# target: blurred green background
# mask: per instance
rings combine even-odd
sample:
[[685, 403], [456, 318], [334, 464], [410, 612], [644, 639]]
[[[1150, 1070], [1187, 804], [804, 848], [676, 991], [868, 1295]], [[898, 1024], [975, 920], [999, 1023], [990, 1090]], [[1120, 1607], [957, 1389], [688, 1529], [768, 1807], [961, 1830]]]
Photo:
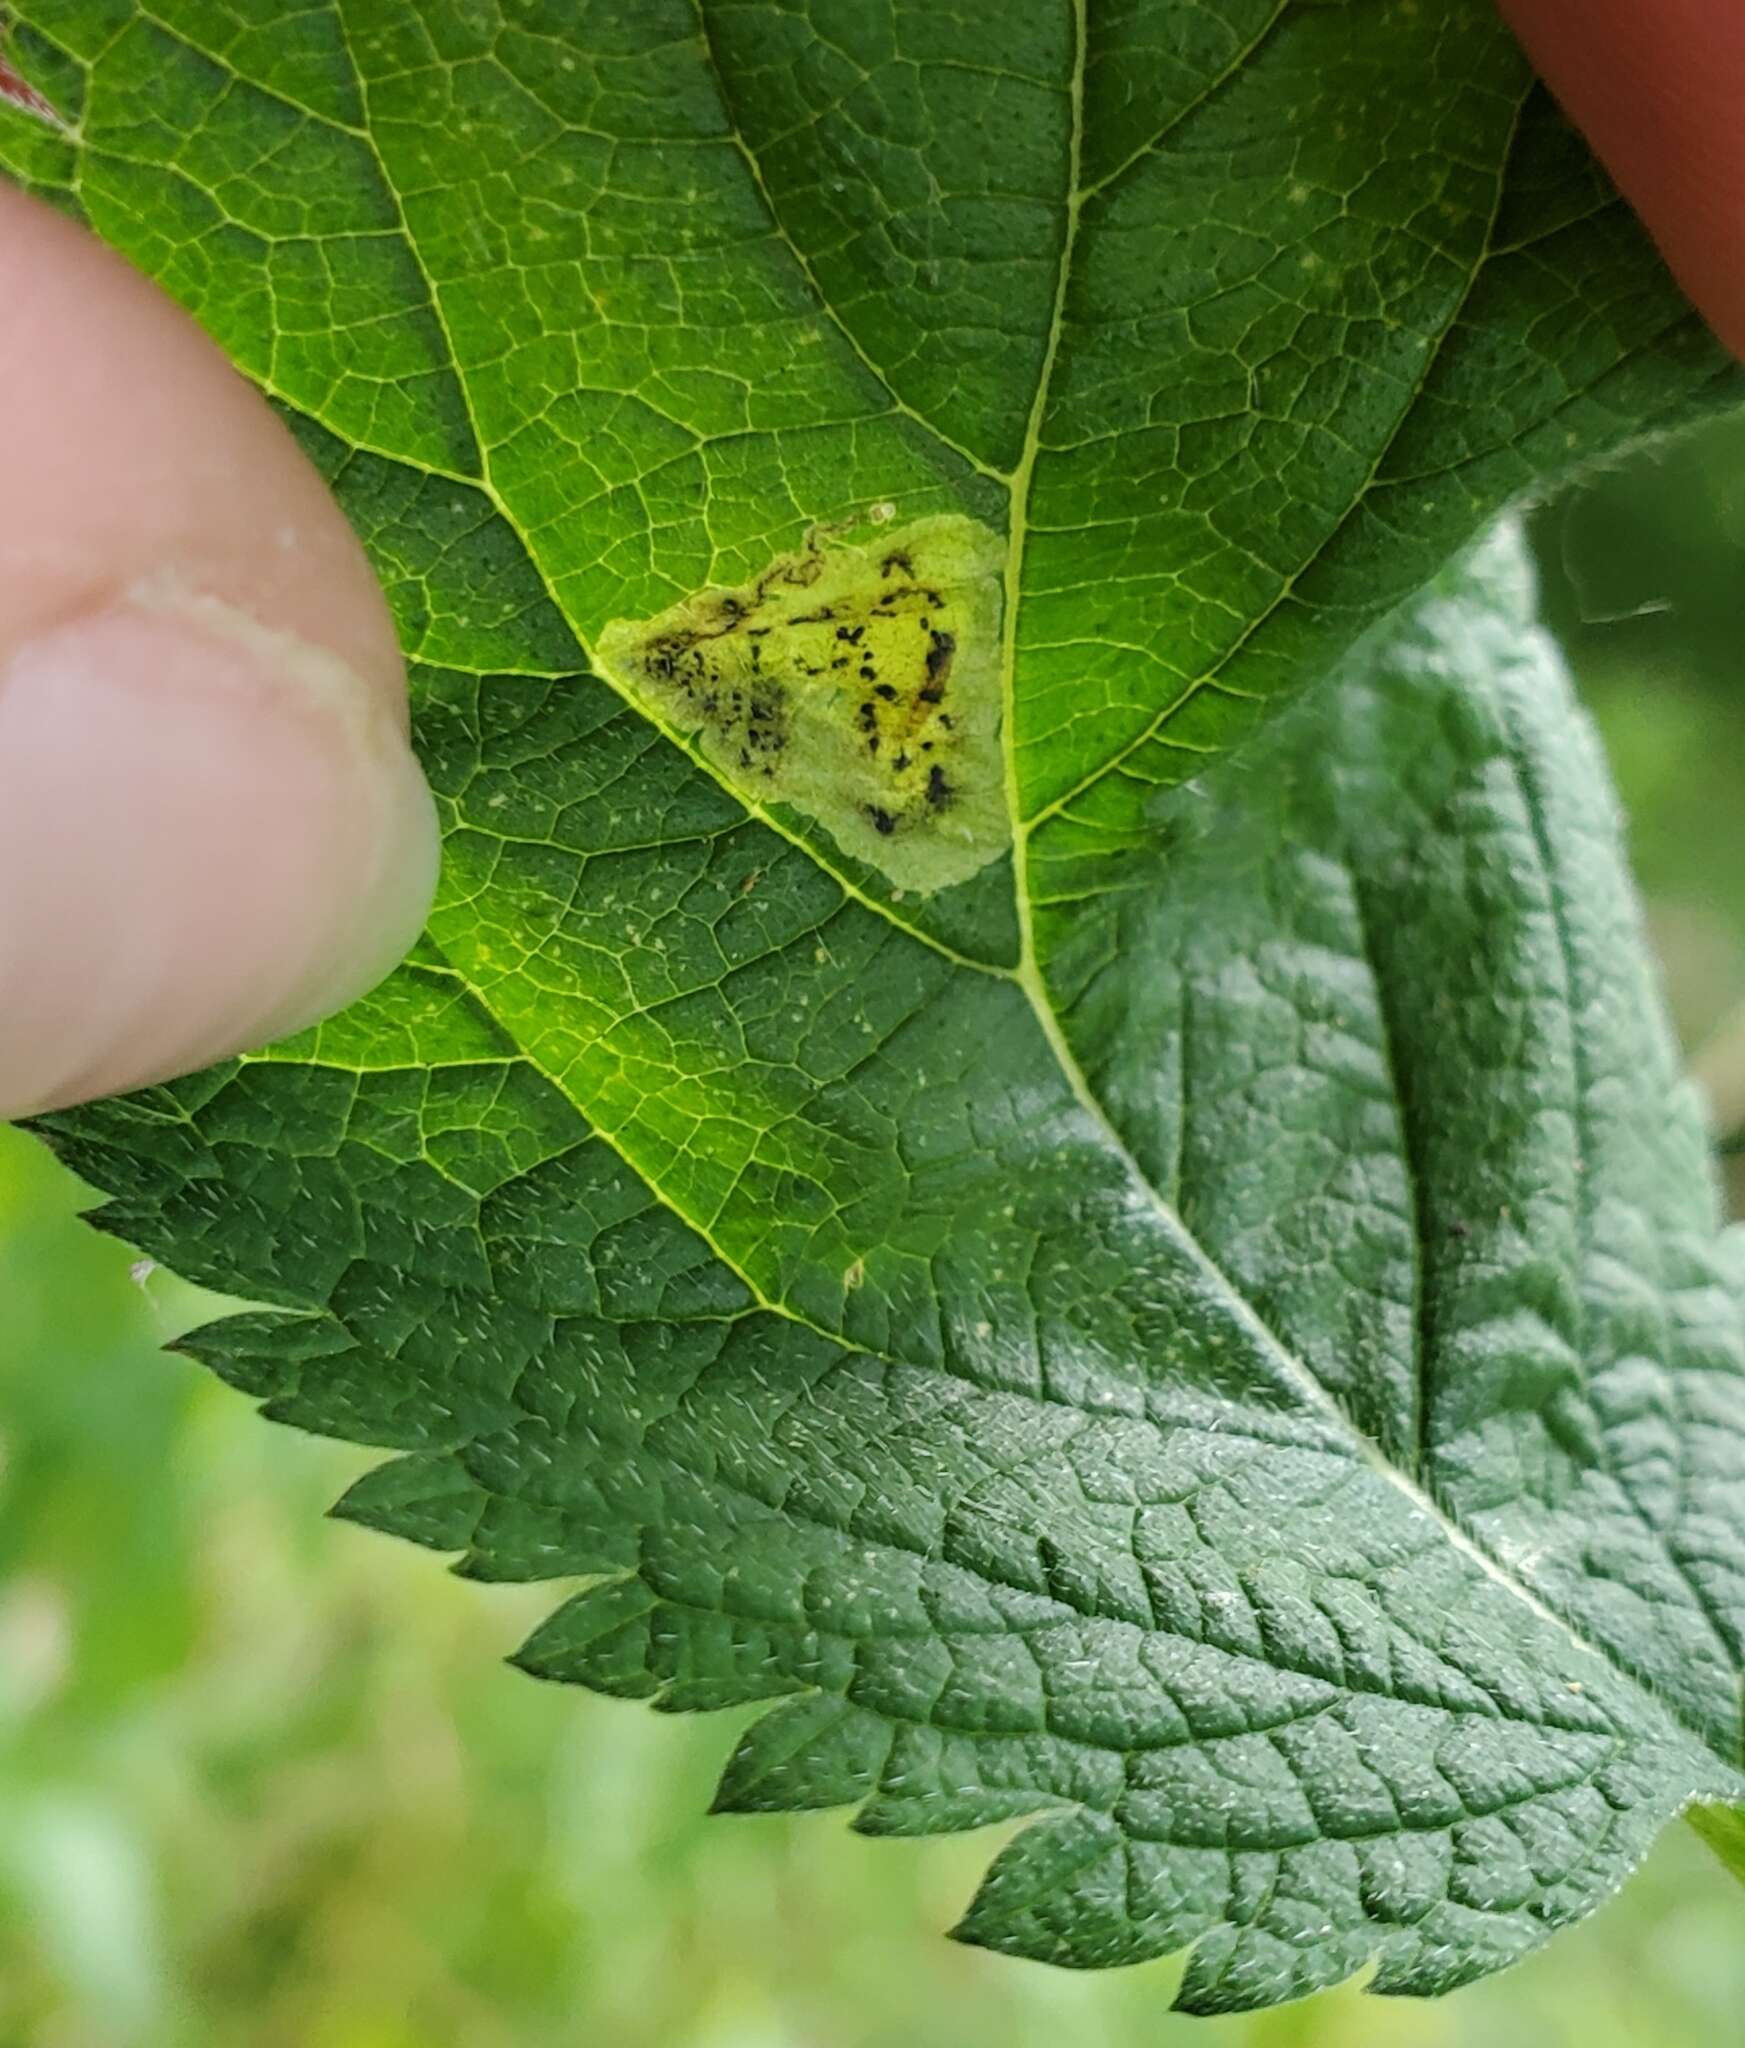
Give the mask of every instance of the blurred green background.
[[[500, 1662], [550, 1602], [538, 1589], [484, 1589], [447, 1578], [434, 1558], [322, 1518], [367, 1455], [262, 1426], [243, 1401], [158, 1345], [202, 1316], [200, 1297], [75, 1221], [78, 1191], [32, 1142], [0, 1131], [0, 2048], [1057, 2048], [1060, 2042], [1237, 2048], [1692, 2047], [1739, 2039], [1745, 2007], [1745, 1895], [1677, 1828], [1619, 1900], [1514, 1972], [1432, 2006], [1337, 1993], [1249, 2021], [1202, 2023], [1170, 2016], [1171, 1964], [1085, 1978], [967, 1951], [941, 1939], [987, 1859], [986, 1840], [860, 1842], [835, 1819], [704, 1818], [714, 1778], [739, 1725], [730, 1716], [688, 1721], [537, 1685]], [[1676, 1020], [1730, 1127], [1745, 1123], [1745, 568], [1745, 419], [1614, 469], [1534, 518], [1548, 607], [1609, 739]], [[1745, 1205], [1745, 1153], [1729, 1162]]]

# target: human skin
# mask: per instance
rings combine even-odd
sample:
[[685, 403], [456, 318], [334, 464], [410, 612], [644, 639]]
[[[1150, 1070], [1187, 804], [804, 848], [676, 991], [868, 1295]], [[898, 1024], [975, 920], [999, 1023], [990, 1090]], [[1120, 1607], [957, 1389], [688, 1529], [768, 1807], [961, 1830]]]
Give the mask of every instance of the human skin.
[[1745, 354], [1745, 34], [1745, 8], [1736, 0], [1501, 0], [1501, 8], [1567, 113], [1581, 126], [1618, 185], [1645, 221], [1688, 294], [1734, 353]]
[[405, 676], [388, 610], [360, 548], [320, 479], [265, 403], [167, 297], [77, 226], [0, 184], [0, 390], [6, 394], [0, 473], [0, 1115], [17, 1116], [168, 1077], [315, 1020], [381, 978], [416, 937], [434, 886], [437, 838], [433, 806], [408, 744]]
[[[315, 1020], [359, 994], [388, 971], [416, 936], [435, 886], [437, 837], [432, 803], [407, 742], [404, 672], [385, 605], [359, 547], [320, 481], [266, 405], [166, 297], [77, 228], [15, 190], [0, 192], [0, 913], [0, 1117], [22, 1115], [170, 1077]], [[1655, 235], [1684, 286], [1729, 346], [1745, 353], [1745, 12], [1738, 0], [1500, 0], [1524, 45]]]

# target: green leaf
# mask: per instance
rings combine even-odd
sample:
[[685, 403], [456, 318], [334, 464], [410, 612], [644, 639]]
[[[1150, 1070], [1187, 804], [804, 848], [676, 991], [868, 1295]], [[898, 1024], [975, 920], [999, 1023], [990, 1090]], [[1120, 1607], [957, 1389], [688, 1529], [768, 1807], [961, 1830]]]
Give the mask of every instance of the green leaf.
[[85, 216], [188, 303], [285, 410], [375, 552], [413, 656], [418, 734], [446, 815], [445, 890], [415, 959], [348, 1015], [268, 1054], [49, 1123], [56, 1146], [110, 1197], [99, 1219], [190, 1277], [256, 1302], [193, 1347], [279, 1419], [394, 1450], [340, 1512], [459, 1556], [471, 1575], [578, 1582], [519, 1658], [530, 1671], [685, 1710], [771, 1700], [726, 1768], [723, 1807], [850, 1806], [868, 1834], [919, 1834], [1027, 1817], [962, 1923], [966, 1939], [1081, 1966], [1192, 1948], [1181, 2002], [1214, 2012], [1300, 1995], [1374, 1961], [1378, 1989], [1431, 1993], [1505, 1964], [1610, 1891], [1672, 1814], [1739, 1803], [1745, 1329], [1697, 1117], [1674, 1072], [1594, 748], [1540, 637], [1513, 539], [1443, 567], [1523, 487], [1726, 394], [1721, 360], [1483, 6], [1030, 0], [429, 4], [32, 0], [16, 56], [73, 132], [0, 116], [0, 162]]

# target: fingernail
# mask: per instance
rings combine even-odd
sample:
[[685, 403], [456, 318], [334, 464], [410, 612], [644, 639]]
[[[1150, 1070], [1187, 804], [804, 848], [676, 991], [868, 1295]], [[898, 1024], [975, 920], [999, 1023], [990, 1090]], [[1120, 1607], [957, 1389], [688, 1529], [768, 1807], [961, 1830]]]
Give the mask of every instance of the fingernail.
[[417, 936], [434, 890], [438, 837], [430, 791], [384, 698], [330, 654], [163, 578], [0, 655], [0, 1116], [19, 1116], [168, 1078], [297, 1030], [364, 992], [390, 970]]

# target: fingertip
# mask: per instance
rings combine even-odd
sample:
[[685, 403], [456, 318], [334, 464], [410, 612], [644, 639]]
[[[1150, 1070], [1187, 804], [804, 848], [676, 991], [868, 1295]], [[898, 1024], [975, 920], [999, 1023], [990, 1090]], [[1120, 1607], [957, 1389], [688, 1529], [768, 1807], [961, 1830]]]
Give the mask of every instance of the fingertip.
[[361, 549], [320, 478], [270, 409], [172, 302], [79, 228], [17, 192], [0, 186], [0, 381], [11, 395], [0, 486], [0, 1115], [20, 1115], [163, 1078], [295, 1030], [357, 995], [388, 971], [416, 936], [434, 888], [437, 842], [432, 800], [408, 744], [405, 672], [386, 605]]
[[435, 881], [437, 834], [429, 791], [406, 743], [372, 689], [331, 655], [201, 597], [143, 588], [119, 603], [54, 627], [15, 650], [0, 677], [0, 1043], [0, 1114], [17, 1117], [166, 1078], [299, 1028], [361, 993], [388, 971], [418, 934]]
[[273, 410], [195, 323], [162, 291], [78, 225], [0, 180], [0, 385], [8, 394], [0, 516], [0, 647], [166, 570], [256, 618], [333, 652], [405, 718], [405, 677], [393, 622], [367, 560], [323, 481]]
[[1587, 0], [1579, 8], [1566, 0], [1500, 0], [1501, 9], [1561, 104], [1585, 134], [1623, 194], [1637, 210], [1684, 289], [1728, 348], [1745, 355], [1745, 128], [1738, 111], [1745, 102], [1745, 11], [1728, 0]]

